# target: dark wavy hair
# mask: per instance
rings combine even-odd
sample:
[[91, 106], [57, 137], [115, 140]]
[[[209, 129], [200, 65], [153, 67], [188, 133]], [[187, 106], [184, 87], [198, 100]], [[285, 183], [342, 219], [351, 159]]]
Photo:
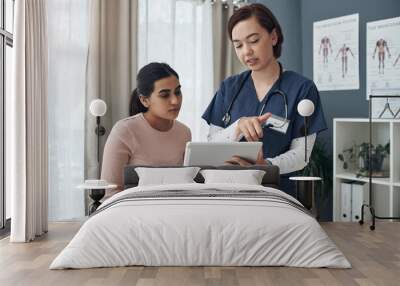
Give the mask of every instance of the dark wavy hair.
[[137, 75], [136, 80], [136, 84], [137, 88], [132, 91], [129, 107], [129, 115], [132, 116], [139, 113], [144, 112], [148, 110], [141, 102], [139, 96], [149, 97], [154, 90], [154, 83], [159, 80], [170, 76], [174, 76], [179, 79], [177, 72], [171, 68], [168, 64], [164, 63], [153, 62], [146, 65], [140, 69]]
[[274, 15], [270, 9], [263, 5], [258, 3], [254, 3], [249, 5], [244, 6], [236, 10], [230, 18], [228, 22], [228, 31], [231, 41], [232, 39], [232, 31], [235, 26], [240, 22], [248, 19], [254, 16], [258, 21], [260, 25], [264, 28], [270, 33], [275, 29], [278, 39], [277, 44], [273, 48], [273, 54], [276, 59], [281, 56], [282, 44], [284, 40], [281, 27], [279, 23]]

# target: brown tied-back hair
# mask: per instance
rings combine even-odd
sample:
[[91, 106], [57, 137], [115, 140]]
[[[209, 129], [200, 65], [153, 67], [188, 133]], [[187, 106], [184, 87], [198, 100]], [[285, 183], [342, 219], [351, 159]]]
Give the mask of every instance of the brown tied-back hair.
[[228, 31], [230, 39], [232, 40], [232, 31], [235, 26], [240, 22], [248, 19], [254, 17], [258, 20], [259, 24], [264, 28], [270, 33], [275, 29], [278, 39], [276, 44], [273, 48], [273, 54], [276, 59], [281, 56], [282, 44], [284, 40], [280, 24], [270, 9], [263, 5], [258, 3], [248, 5], [244, 6], [236, 10], [230, 18], [228, 22]]
[[140, 96], [146, 97], [150, 97], [154, 90], [154, 86], [156, 81], [166, 78], [170, 76], [175, 76], [179, 81], [179, 77], [176, 71], [169, 66], [168, 64], [164, 63], [152, 62], [142, 67], [139, 71], [136, 78], [136, 82], [137, 86], [132, 93], [129, 105], [129, 117], [143, 112], [147, 112], [148, 108], [144, 106], [140, 100]]

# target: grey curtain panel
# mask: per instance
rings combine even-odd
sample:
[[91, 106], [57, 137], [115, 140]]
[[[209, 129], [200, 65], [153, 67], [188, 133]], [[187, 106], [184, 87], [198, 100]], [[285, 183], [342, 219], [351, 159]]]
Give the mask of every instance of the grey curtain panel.
[[13, 75], [13, 90], [11, 97], [7, 98], [9, 108], [6, 114], [8, 123], [6, 147], [8, 151], [6, 157], [8, 186], [11, 190], [12, 196], [11, 231], [10, 242], [26, 242], [32, 240], [46, 232], [48, 228], [48, 168], [47, 121], [47, 94], [48, 64], [46, 0], [22, 0], [15, 2], [14, 70]]
[[101, 138], [101, 154], [106, 139], [113, 125], [119, 120], [128, 116], [130, 92], [134, 89], [137, 69], [137, 20], [138, 0], [89, 0], [89, 45], [86, 75], [86, 103], [85, 132], [85, 178], [98, 178], [100, 165], [97, 161], [97, 138], [95, 133], [96, 119], [89, 112], [89, 104], [94, 99], [99, 98], [107, 102], [107, 113], [101, 119], [101, 123], [106, 129], [106, 135]]
[[216, 90], [224, 79], [230, 76], [234, 73], [234, 64], [237, 59], [227, 31], [227, 27], [229, 18], [233, 13], [234, 6], [231, 0], [224, 2], [220, 1], [216, 1], [212, 4], [213, 6], [212, 14], [213, 30], [213, 44], [214, 78], [214, 89]]

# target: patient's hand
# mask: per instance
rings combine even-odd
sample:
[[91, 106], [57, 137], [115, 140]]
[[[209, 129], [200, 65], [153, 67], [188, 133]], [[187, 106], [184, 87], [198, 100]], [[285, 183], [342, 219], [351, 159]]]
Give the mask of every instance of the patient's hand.
[[237, 156], [233, 156], [230, 160], [224, 162], [227, 164], [234, 165], [246, 166], [255, 165], [266, 165], [270, 164], [263, 158], [263, 153], [262, 149], [261, 149], [258, 154], [256, 161], [251, 160], [242, 158], [242, 157]]

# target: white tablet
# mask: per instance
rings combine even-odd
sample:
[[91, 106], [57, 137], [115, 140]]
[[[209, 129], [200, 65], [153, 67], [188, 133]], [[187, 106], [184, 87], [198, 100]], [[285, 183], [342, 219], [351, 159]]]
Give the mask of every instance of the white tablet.
[[225, 161], [230, 160], [234, 155], [239, 156], [243, 158], [255, 161], [257, 158], [258, 153], [262, 147], [262, 142], [187, 142], [184, 160], [184, 166], [201, 165], [220, 166], [225, 164]]

